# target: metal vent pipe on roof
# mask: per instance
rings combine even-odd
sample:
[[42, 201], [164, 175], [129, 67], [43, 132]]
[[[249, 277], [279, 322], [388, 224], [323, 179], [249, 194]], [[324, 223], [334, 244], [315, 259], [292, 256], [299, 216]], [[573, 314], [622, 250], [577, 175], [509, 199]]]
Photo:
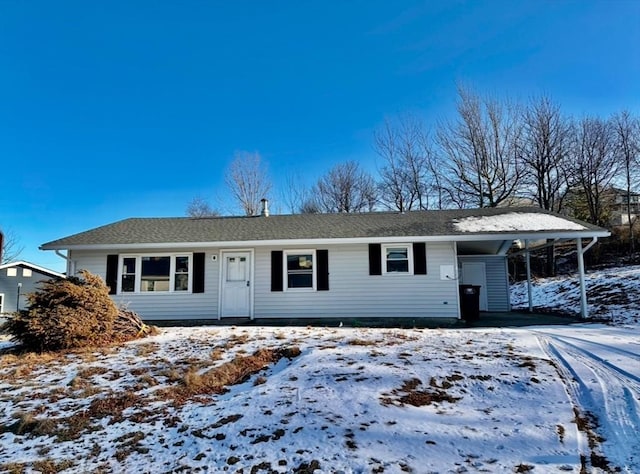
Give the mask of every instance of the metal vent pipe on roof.
[[262, 206], [260, 215], [264, 217], [268, 217], [269, 215], [268, 201], [266, 198], [262, 198], [264, 199], [261, 199], [261, 204]]

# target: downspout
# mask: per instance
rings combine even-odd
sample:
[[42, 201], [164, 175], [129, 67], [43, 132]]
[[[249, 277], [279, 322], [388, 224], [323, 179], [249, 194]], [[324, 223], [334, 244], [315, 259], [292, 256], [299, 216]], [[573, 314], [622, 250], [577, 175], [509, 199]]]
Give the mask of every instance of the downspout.
[[68, 276], [73, 275], [75, 274], [75, 270], [73, 267], [73, 261], [66, 255], [62, 253], [58, 250], [56, 248], [55, 253], [55, 254], [64, 259], [67, 263], [66, 267], [67, 267], [66, 275]]
[[581, 237], [577, 239], [578, 266], [580, 286], [580, 295], [581, 317], [585, 320], [588, 316], [588, 309], [586, 293], [585, 273], [584, 266], [584, 254], [598, 241], [598, 237], [594, 236], [592, 241], [585, 247], [583, 249]]
[[[457, 243], [457, 241], [454, 241], [453, 244], [455, 268], [454, 273], [456, 280], [460, 283], [461, 276], [458, 271], [459, 265]], [[461, 305], [460, 292], [458, 287], [455, 292], [456, 296], [457, 312], [458, 320], [462, 319]]]
[[528, 305], [528, 309], [531, 314], [533, 312], [532, 291], [531, 272], [529, 242], [526, 238], [525, 243], [526, 269], [527, 281]]

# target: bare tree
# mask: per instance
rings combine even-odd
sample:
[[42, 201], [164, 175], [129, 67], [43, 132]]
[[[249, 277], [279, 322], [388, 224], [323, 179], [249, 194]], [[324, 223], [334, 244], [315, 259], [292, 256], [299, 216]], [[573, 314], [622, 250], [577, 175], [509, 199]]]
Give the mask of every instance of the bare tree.
[[483, 98], [463, 87], [459, 87], [457, 108], [458, 114], [458, 121], [442, 124], [439, 128], [437, 136], [443, 157], [449, 162], [445, 187], [452, 202], [459, 207], [475, 206], [480, 207], [495, 207], [513, 198], [520, 185], [522, 171], [518, 156], [521, 140], [521, 132], [520, 115], [517, 107], [513, 104], [488, 98]]
[[[562, 115], [559, 107], [548, 96], [541, 96], [531, 100], [523, 110], [523, 136], [520, 157], [523, 167], [523, 180], [526, 194], [542, 209], [560, 212], [567, 188], [567, 180], [566, 173], [569, 153], [571, 149], [572, 139], [572, 123]], [[551, 276], [555, 275], [555, 249], [551, 238], [546, 249], [546, 275]]]
[[307, 205], [313, 201], [313, 187], [308, 185], [304, 180], [303, 176], [299, 173], [295, 172], [296, 173], [288, 173], [285, 178], [285, 189], [281, 192], [282, 196], [282, 200], [289, 209], [292, 214], [314, 212], [312, 208]]
[[565, 173], [572, 140], [572, 127], [570, 121], [561, 114], [560, 107], [553, 102], [549, 97], [542, 96], [531, 101], [523, 111], [523, 137], [520, 156], [524, 167], [524, 181], [529, 195], [540, 208], [557, 212], [561, 210], [563, 197], [566, 190], [566, 178]]
[[361, 169], [356, 161], [348, 161], [334, 166], [326, 175], [320, 178], [315, 186], [315, 200], [317, 208], [324, 212], [365, 212], [374, 210], [376, 202], [376, 190], [374, 181], [371, 175]]
[[213, 209], [209, 203], [203, 198], [198, 196], [193, 199], [188, 205], [186, 211], [188, 216], [193, 218], [197, 218], [216, 217], [220, 213]]
[[640, 119], [632, 116], [629, 111], [625, 110], [615, 115], [612, 120], [612, 125], [614, 129], [615, 139], [615, 150], [618, 162], [622, 169], [623, 173], [623, 179], [626, 195], [626, 203], [627, 220], [627, 224], [629, 231], [629, 237], [630, 251], [633, 253], [635, 244], [634, 240], [634, 225], [637, 219], [632, 212], [631, 194], [633, 185], [637, 182], [640, 174], [637, 167], [640, 167]]
[[434, 189], [434, 181], [432, 163], [433, 155], [426, 127], [419, 119], [411, 115], [403, 115], [395, 121], [387, 119], [382, 127], [374, 133], [374, 148], [377, 153], [384, 161], [384, 165], [379, 169], [380, 181], [378, 186], [380, 201], [385, 207], [403, 212], [417, 208], [422, 209], [430, 209], [430, 191]]
[[580, 120], [576, 129], [576, 140], [571, 181], [574, 194], [581, 195], [584, 202], [584, 209], [581, 213], [580, 208], [574, 204], [573, 209], [575, 215], [595, 225], [605, 226], [609, 224], [610, 199], [611, 195], [610, 188], [617, 171], [617, 164], [614, 151], [614, 141], [613, 128], [609, 122], [600, 118], [586, 117]]
[[0, 229], [0, 233], [2, 234], [2, 238], [0, 238], [0, 243], [3, 247], [0, 251], [0, 264], [8, 263], [17, 260], [24, 249], [24, 246], [20, 245], [19, 237], [11, 230], [4, 229]]
[[240, 151], [235, 153], [233, 161], [227, 171], [225, 178], [226, 183], [237, 202], [247, 216], [257, 215], [260, 210], [260, 200], [267, 197], [272, 187], [265, 165], [262, 160], [260, 154], [256, 152], [252, 153], [244, 151]]

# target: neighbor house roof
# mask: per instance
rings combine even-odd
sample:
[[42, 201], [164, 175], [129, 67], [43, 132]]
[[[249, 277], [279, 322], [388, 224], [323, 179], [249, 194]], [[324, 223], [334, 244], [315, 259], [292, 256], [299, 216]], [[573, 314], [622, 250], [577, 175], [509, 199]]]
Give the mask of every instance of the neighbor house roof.
[[550, 213], [536, 208], [485, 208], [476, 209], [394, 212], [277, 215], [248, 217], [176, 218], [130, 218], [46, 243], [41, 246], [42, 250], [69, 249], [109, 248], [140, 246], [158, 246], [164, 244], [231, 243], [246, 242], [265, 244], [278, 241], [341, 240], [364, 240], [419, 237], [431, 240], [483, 240], [560, 237], [568, 238], [610, 235], [607, 230], [584, 222]]
[[64, 274], [24, 261], [14, 261], [16, 262], [11, 262], [0, 265], [0, 270], [7, 268], [20, 267], [25, 268], [25, 267], [43, 274], [53, 277], [57, 277], [61, 278], [65, 276]]

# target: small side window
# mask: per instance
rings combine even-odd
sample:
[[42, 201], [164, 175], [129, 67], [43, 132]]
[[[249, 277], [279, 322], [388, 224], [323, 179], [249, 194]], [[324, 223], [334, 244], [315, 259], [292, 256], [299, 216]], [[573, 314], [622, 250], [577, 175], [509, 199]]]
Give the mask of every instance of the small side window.
[[15, 268], [7, 268], [7, 276], [10, 277], [16, 277], [17, 275], [17, 269]]
[[411, 274], [413, 271], [412, 264], [411, 245], [405, 244], [392, 244], [383, 246], [382, 257], [383, 261], [382, 264], [384, 274]]
[[134, 292], [135, 290], [136, 261], [136, 257], [123, 257], [122, 277], [121, 286], [122, 292]]
[[315, 288], [315, 278], [314, 261], [315, 253], [312, 251], [294, 251], [285, 253], [286, 263], [286, 289], [311, 289]]
[[22, 276], [25, 277], [32, 277], [32, 270], [27, 268], [23, 268], [22, 272]]

